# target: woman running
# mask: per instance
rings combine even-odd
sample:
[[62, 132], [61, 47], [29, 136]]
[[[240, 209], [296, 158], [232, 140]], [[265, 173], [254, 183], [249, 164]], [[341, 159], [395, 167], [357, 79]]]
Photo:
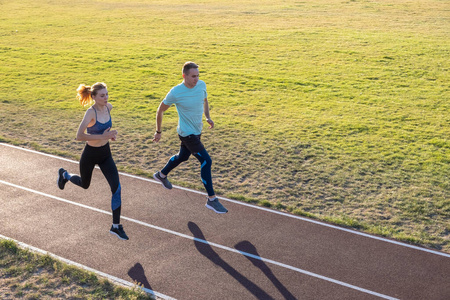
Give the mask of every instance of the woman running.
[[106, 84], [98, 82], [91, 86], [80, 85], [77, 91], [77, 97], [81, 105], [85, 106], [94, 103], [86, 112], [84, 117], [78, 128], [76, 140], [81, 141], [86, 141], [85, 147], [82, 153], [79, 165], [80, 167], [80, 175], [69, 174], [65, 169], [60, 168], [58, 172], [58, 187], [62, 190], [68, 181], [85, 189], [89, 188], [91, 181], [92, 175], [95, 165], [98, 165], [110, 186], [112, 194], [111, 204], [113, 217], [113, 224], [109, 232], [116, 235], [123, 240], [128, 240], [128, 237], [124, 231], [123, 227], [120, 223], [121, 207], [121, 188], [118, 171], [112, 156], [109, 144], [109, 140], [115, 141], [117, 134], [117, 130], [110, 130], [112, 126], [112, 122], [110, 112], [113, 107], [108, 101], [108, 93]]

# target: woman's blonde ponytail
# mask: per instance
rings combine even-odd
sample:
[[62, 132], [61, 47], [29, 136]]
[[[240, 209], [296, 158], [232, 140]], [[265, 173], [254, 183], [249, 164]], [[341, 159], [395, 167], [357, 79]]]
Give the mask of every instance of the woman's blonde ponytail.
[[86, 106], [92, 103], [93, 99], [92, 95], [93, 96], [96, 96], [98, 91], [102, 89], [106, 89], [107, 87], [105, 83], [101, 82], [98, 82], [91, 86], [87, 86], [83, 84], [80, 85], [77, 90], [77, 98], [82, 106]]
[[92, 103], [91, 88], [90, 86], [87, 86], [83, 84], [82, 84], [78, 87], [77, 92], [77, 98], [82, 106], [86, 106]]

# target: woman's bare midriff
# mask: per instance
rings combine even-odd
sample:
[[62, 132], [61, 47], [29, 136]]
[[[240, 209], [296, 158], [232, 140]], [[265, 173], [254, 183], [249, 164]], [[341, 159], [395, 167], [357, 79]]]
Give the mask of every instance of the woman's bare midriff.
[[92, 147], [101, 147], [105, 145], [110, 141], [107, 140], [100, 140], [96, 141], [88, 141], [87, 144]]

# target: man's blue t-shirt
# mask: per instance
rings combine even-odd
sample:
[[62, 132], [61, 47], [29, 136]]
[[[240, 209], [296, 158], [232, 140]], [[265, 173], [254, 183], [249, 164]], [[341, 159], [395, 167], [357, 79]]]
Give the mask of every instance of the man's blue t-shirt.
[[163, 100], [163, 104], [170, 105], [175, 104], [179, 118], [177, 129], [178, 134], [183, 137], [194, 134], [195, 135], [201, 135], [203, 124], [202, 120], [204, 111], [204, 99], [207, 98], [206, 86], [205, 81], [199, 80], [195, 86], [191, 89], [186, 87], [183, 82], [172, 88]]

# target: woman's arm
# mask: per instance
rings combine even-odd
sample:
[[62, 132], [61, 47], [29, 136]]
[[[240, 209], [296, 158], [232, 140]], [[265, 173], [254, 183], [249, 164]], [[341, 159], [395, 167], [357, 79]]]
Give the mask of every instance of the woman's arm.
[[93, 135], [85, 133], [87, 128], [91, 123], [95, 123], [95, 113], [92, 109], [88, 109], [86, 112], [84, 117], [79, 126], [77, 133], [76, 140], [81, 141], [107, 140], [111, 139], [115, 139], [116, 135], [117, 135], [117, 131], [115, 130], [110, 131], [109, 128], [102, 134], [100, 135]]

